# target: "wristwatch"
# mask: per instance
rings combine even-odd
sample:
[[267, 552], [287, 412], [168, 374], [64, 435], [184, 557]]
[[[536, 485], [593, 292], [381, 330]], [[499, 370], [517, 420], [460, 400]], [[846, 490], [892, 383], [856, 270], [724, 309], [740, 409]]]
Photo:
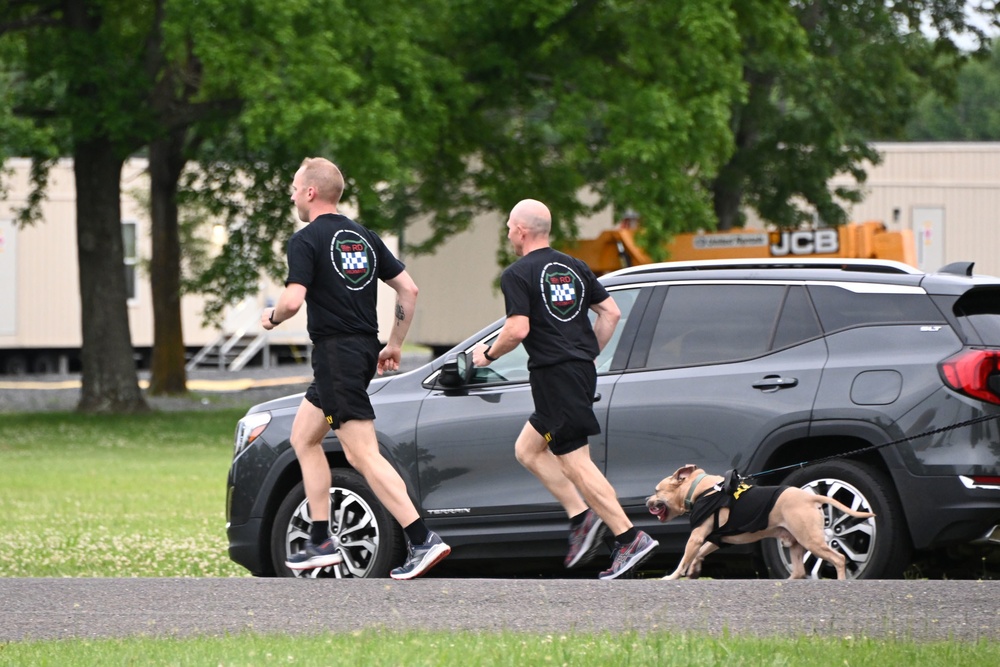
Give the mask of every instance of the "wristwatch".
[[274, 319], [274, 314], [275, 316], [276, 309], [273, 308], [271, 313], [268, 318], [269, 322], [273, 325], [271, 326], [276, 326], [280, 324], [280, 322], [276, 322]]
[[498, 357], [492, 357], [489, 352], [492, 348], [491, 344], [490, 346], [488, 346], [484, 352], [484, 357], [491, 362], [496, 361]]

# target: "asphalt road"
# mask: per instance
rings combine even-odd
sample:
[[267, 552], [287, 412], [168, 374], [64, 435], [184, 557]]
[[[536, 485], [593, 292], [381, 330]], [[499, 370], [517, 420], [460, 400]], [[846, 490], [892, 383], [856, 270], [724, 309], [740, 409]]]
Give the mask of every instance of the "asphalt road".
[[207, 635], [285, 633], [351, 632], [365, 629], [507, 631], [535, 633], [661, 631], [762, 636], [813, 636], [919, 640], [1000, 641], [1000, 581], [839, 581], [707, 580], [671, 582], [652, 579], [606, 582], [594, 580], [426, 579], [404, 582], [377, 580], [222, 579], [134, 579], [0, 579], [0, 641], [37, 639]]

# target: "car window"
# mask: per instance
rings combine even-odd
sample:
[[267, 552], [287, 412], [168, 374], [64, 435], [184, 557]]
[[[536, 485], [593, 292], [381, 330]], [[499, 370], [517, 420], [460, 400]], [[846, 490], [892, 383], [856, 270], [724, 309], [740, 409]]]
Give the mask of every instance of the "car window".
[[960, 324], [967, 336], [971, 333], [975, 334], [981, 344], [992, 346], [1000, 346], [1000, 290], [978, 290], [972, 291], [962, 296], [955, 305], [954, 310]]
[[715, 284], [711, 285], [674, 285], [669, 287], [653, 333], [646, 365], [652, 368], [665, 368], [732, 361], [760, 356], [769, 350], [787, 288], [782, 285], [751, 285]]
[[855, 292], [835, 285], [811, 285], [809, 290], [823, 328], [826, 333], [864, 326], [892, 324], [915, 324], [944, 323], [944, 317], [926, 294], [903, 294], [891, 292]]
[[782, 349], [822, 336], [822, 331], [814, 309], [808, 298], [805, 288], [801, 286], [790, 286], [787, 291], [781, 314], [770, 349], [775, 350]]
[[[522, 344], [492, 363], [488, 367], [476, 368], [469, 383], [478, 385], [511, 382], [527, 382], [529, 375], [527, 367], [527, 353]], [[620, 342], [628, 317], [639, 293], [639, 288], [614, 290], [610, 292], [622, 314], [621, 319], [611, 339], [597, 358], [596, 363], [599, 373], [605, 372], [609, 369], [617, 347]], [[487, 345], [494, 342], [499, 331], [484, 341]], [[591, 310], [589, 314], [592, 323], [597, 315]]]

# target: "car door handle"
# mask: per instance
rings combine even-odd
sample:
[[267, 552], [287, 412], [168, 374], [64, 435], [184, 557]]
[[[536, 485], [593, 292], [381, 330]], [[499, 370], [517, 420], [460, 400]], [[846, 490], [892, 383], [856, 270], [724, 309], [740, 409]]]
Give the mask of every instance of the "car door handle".
[[591, 402], [596, 403], [600, 401], [602, 397], [601, 393], [596, 393], [593, 398]]
[[797, 378], [788, 378], [775, 375], [769, 375], [751, 385], [755, 388], [760, 389], [766, 392], [773, 392], [780, 389], [793, 387], [798, 384]]

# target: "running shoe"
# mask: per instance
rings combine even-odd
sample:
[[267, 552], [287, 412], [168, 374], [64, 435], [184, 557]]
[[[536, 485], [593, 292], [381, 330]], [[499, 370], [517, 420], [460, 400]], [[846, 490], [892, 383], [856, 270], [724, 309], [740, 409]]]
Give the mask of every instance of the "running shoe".
[[307, 543], [304, 550], [288, 558], [285, 563], [290, 570], [308, 570], [340, 564], [344, 560], [339, 551], [339, 542], [332, 536], [319, 545], [314, 545], [310, 539]]
[[591, 561], [596, 555], [601, 545], [601, 536], [607, 529], [601, 518], [593, 510], [588, 509], [581, 524], [571, 529], [569, 537], [569, 550], [564, 562], [565, 568], [573, 568]]
[[616, 579], [624, 575], [630, 575], [634, 569], [650, 556], [659, 543], [643, 531], [639, 531], [637, 537], [629, 544], [616, 543], [612, 558], [611, 568], [600, 573], [599, 579], [606, 580]]
[[415, 546], [408, 542], [408, 555], [403, 565], [392, 570], [390, 574], [391, 578], [398, 580], [407, 580], [419, 577], [451, 553], [451, 548], [441, 540], [440, 536], [431, 530], [423, 544]]

